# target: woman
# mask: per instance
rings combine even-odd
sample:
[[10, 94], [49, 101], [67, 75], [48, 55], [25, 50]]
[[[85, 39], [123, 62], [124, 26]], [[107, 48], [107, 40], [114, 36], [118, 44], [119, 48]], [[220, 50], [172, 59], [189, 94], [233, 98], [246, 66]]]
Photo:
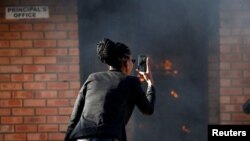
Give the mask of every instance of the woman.
[[90, 74], [80, 90], [73, 109], [64, 141], [126, 141], [126, 136], [125, 127], [132, 114], [135, 105], [139, 108], [142, 113], [150, 115], [154, 112], [155, 90], [153, 85], [152, 76], [147, 63], [147, 72], [139, 72], [145, 79], [148, 85], [146, 93], [142, 90], [141, 83], [138, 78], [134, 76], [130, 76], [135, 61], [131, 57], [131, 51], [125, 44], [117, 42], [116, 43], [109, 39], [103, 39], [97, 46], [97, 55], [101, 61], [109, 66], [109, 71], [98, 72]]

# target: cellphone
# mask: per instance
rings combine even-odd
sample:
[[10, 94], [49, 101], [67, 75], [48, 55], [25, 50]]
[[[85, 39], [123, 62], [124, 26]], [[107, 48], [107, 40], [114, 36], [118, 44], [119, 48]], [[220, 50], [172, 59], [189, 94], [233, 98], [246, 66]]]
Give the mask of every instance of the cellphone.
[[144, 72], [146, 72], [147, 68], [147, 56], [145, 55], [138, 55], [138, 62], [137, 66], [139, 71]]

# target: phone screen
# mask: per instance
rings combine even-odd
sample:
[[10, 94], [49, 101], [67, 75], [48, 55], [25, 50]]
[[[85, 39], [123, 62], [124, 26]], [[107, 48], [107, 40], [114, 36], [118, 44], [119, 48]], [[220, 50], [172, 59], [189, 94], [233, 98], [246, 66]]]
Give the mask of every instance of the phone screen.
[[144, 72], [146, 72], [147, 68], [147, 56], [145, 55], [138, 55], [138, 65], [137, 63], [138, 67], [138, 70]]

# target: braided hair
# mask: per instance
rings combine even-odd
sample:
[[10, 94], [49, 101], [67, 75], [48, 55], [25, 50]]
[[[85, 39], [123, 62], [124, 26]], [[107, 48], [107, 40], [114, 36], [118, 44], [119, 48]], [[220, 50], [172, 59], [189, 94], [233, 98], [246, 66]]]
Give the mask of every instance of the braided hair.
[[109, 65], [116, 69], [120, 70], [122, 66], [122, 63], [126, 60], [124, 59], [128, 59], [131, 52], [129, 48], [129, 47], [124, 44], [119, 42], [115, 42], [107, 38], [102, 39], [97, 45], [97, 55], [101, 62]]

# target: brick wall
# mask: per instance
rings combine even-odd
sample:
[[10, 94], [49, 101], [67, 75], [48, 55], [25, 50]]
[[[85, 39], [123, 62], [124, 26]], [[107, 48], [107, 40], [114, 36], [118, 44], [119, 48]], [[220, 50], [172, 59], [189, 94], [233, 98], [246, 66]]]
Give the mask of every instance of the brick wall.
[[[75, 98], [80, 87], [78, 37], [77, 10], [76, 0], [1, 0], [0, 5], [0, 141], [38, 140], [43, 140], [50, 141], [61, 140], [65, 137], [63, 131], [65, 131]], [[29, 6], [31, 5], [49, 6], [50, 16], [48, 19], [5, 20], [5, 6]]]
[[219, 69], [220, 83], [219, 94], [220, 124], [250, 124], [250, 115], [244, 114], [242, 110], [242, 105], [250, 96], [250, 38], [250, 0], [221, 0], [220, 7], [220, 33], [219, 58], [220, 64]]

